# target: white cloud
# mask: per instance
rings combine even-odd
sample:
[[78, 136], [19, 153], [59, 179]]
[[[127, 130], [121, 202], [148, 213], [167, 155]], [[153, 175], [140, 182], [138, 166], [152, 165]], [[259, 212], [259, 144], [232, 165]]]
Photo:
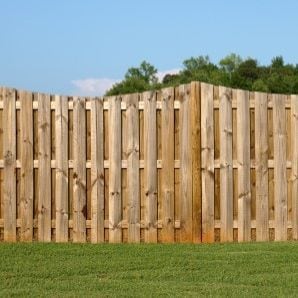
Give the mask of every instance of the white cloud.
[[116, 83], [120, 81], [118, 80], [107, 78], [87, 78], [85, 79], [78, 80], [74, 80], [70, 83], [75, 86], [75, 91], [74, 89], [73, 94], [80, 96], [100, 96], [102, 95]]
[[[72, 93], [74, 94], [72, 95], [83, 96], [101, 96], [105, 94], [107, 90], [108, 90], [116, 83], [120, 81], [120, 80], [108, 78], [85, 78], [87, 79], [82, 79], [70, 81], [75, 88]], [[180, 69], [169, 69], [171, 70], [159, 71], [158, 71], [157, 75], [159, 82], [161, 82], [165, 75], [168, 74], [175, 74], [179, 73]]]
[[173, 69], [162, 71], [158, 71], [157, 76], [160, 83], [163, 79], [165, 75], [170, 74], [177, 74], [182, 70], [180, 69], [176, 68], [178, 69]]

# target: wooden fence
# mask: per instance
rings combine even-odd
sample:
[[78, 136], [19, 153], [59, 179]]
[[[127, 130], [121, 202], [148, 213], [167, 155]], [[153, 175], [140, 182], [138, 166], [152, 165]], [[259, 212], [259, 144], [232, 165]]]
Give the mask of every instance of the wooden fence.
[[0, 239], [6, 241], [106, 242], [198, 242], [258, 241], [298, 239], [298, 96], [275, 95], [225, 88], [197, 82], [187, 85], [139, 94], [100, 98], [66, 97], [0, 88]]

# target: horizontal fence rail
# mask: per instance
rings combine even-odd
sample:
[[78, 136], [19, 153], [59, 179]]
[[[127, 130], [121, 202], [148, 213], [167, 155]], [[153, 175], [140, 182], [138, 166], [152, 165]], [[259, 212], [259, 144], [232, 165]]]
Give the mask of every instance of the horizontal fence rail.
[[197, 82], [185, 85], [141, 93], [99, 98], [72, 97], [34, 93], [7, 88], [0, 88], [0, 241], [83, 242], [137, 243], [142, 242], [186, 242], [275, 241], [298, 240], [298, 96], [260, 93], [234, 89]]

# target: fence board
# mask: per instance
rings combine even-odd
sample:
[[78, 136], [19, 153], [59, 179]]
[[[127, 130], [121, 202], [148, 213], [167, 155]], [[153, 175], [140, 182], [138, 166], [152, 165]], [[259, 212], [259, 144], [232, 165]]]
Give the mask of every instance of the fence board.
[[85, 98], [74, 97], [73, 102], [73, 155], [74, 159], [73, 176], [73, 242], [86, 242], [86, 174], [86, 125], [85, 102]]
[[274, 142], [274, 202], [275, 206], [274, 210], [275, 226], [275, 240], [279, 241], [283, 240], [287, 240], [287, 188], [286, 165], [286, 125], [285, 104], [285, 100], [284, 96], [278, 95], [273, 95], [273, 120]]
[[269, 241], [269, 218], [268, 193], [269, 189], [268, 182], [268, 135], [267, 100], [267, 94], [263, 93], [255, 92], [255, 144], [256, 166], [256, 241]]
[[21, 91], [20, 90], [19, 94], [21, 105], [21, 110], [20, 114], [21, 122], [21, 179], [20, 200], [21, 220], [21, 224], [20, 235], [21, 241], [32, 241], [33, 237], [33, 120], [32, 97], [32, 93]]
[[201, 102], [201, 136], [202, 158], [202, 242], [214, 242], [214, 136], [213, 93], [213, 86], [205, 83], [201, 83], [201, 96], [203, 99]]
[[104, 145], [103, 114], [103, 99], [96, 98], [91, 100], [91, 189], [91, 242], [93, 243], [104, 242], [104, 150], [103, 143]]
[[191, 153], [192, 149], [190, 145], [191, 143], [191, 120], [190, 113], [191, 115], [190, 98], [190, 85], [181, 85], [178, 89], [178, 96], [180, 103], [180, 126], [181, 124], [180, 133], [180, 182], [181, 180], [180, 189], [181, 202], [180, 235], [180, 242], [192, 242], [192, 159]]
[[133, 94], [125, 97], [125, 101], [127, 105], [126, 117], [127, 125], [127, 146], [126, 150], [127, 160], [127, 188], [128, 210], [128, 242], [136, 243], [140, 242], [140, 192], [139, 157], [140, 148], [139, 141], [139, 113], [138, 108], [139, 94]]
[[51, 242], [51, 180], [48, 178], [51, 177], [51, 122], [50, 95], [38, 94], [38, 149], [39, 168], [38, 173], [39, 177], [38, 214], [38, 240], [44, 242]]
[[4, 212], [3, 216], [4, 220], [4, 241], [12, 242], [16, 241], [16, 111], [15, 107], [16, 97], [16, 92], [13, 90], [4, 88], [2, 89], [3, 103], [3, 154], [4, 158], [3, 185], [3, 201]]
[[56, 196], [56, 242], [68, 242], [68, 220], [69, 216], [68, 195], [68, 98], [60, 96], [55, 96], [56, 111], [55, 118], [56, 142], [56, 190], [55, 188]]
[[120, 243], [122, 240], [122, 231], [120, 225], [121, 220], [122, 216], [122, 209], [121, 182], [121, 97], [110, 97], [109, 100], [109, 158], [110, 162], [109, 173], [109, 225], [110, 223], [109, 232], [109, 242], [114, 243]]
[[174, 88], [166, 88], [161, 91], [162, 108], [161, 123], [161, 130], [162, 152], [161, 189], [162, 220], [163, 224], [161, 235], [161, 242], [174, 242], [174, 172]]
[[192, 146], [192, 205], [193, 203], [192, 209], [193, 213], [192, 217], [193, 223], [192, 222], [193, 230], [193, 242], [198, 243], [202, 241], [202, 204], [201, 195], [202, 191], [201, 186], [202, 182], [201, 177], [201, 105], [200, 82], [191, 82], [191, 104], [191, 121], [192, 138], [191, 142]]
[[238, 171], [238, 242], [249, 241], [251, 238], [251, 200], [250, 177], [250, 124], [249, 95], [249, 91], [237, 90], [237, 149]]
[[220, 103], [219, 109], [220, 141], [220, 203], [221, 225], [221, 230], [220, 241], [226, 242], [233, 241], [233, 177], [232, 154], [232, 103], [231, 90], [224, 87], [219, 87], [219, 93]]
[[292, 135], [291, 139], [292, 143], [291, 145], [292, 151], [292, 186], [291, 184], [292, 190], [292, 223], [293, 239], [298, 240], [298, 136], [298, 95], [291, 95], [291, 127]]
[[[124, 169], [123, 167], [121, 170], [121, 215], [122, 221], [127, 221], [128, 219], [129, 205], [127, 194], [128, 189], [127, 178], [127, 167]], [[127, 164], [127, 116], [126, 114], [127, 110], [125, 111], [121, 110], [121, 160], [125, 160]], [[127, 244], [128, 240], [128, 228], [124, 229], [122, 227], [122, 242]], [[126, 103], [126, 99], [124, 95], [121, 100], [122, 103]]]
[[156, 165], [157, 157], [157, 141], [156, 118], [156, 93], [151, 91], [143, 93], [144, 109], [144, 179], [145, 201], [145, 242], [157, 242], [157, 169]]

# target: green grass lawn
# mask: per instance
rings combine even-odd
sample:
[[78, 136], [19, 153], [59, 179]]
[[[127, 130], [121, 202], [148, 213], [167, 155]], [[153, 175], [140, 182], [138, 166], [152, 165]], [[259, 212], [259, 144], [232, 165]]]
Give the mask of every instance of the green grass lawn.
[[277, 297], [286, 296], [298, 297], [298, 241], [287, 243], [270, 243], [191, 245], [132, 245], [124, 244], [120, 245], [62, 244], [0, 244], [0, 296], [53, 296], [57, 297], [92, 296], [110, 297], [123, 296], [224, 296], [245, 297], [260, 296]]

